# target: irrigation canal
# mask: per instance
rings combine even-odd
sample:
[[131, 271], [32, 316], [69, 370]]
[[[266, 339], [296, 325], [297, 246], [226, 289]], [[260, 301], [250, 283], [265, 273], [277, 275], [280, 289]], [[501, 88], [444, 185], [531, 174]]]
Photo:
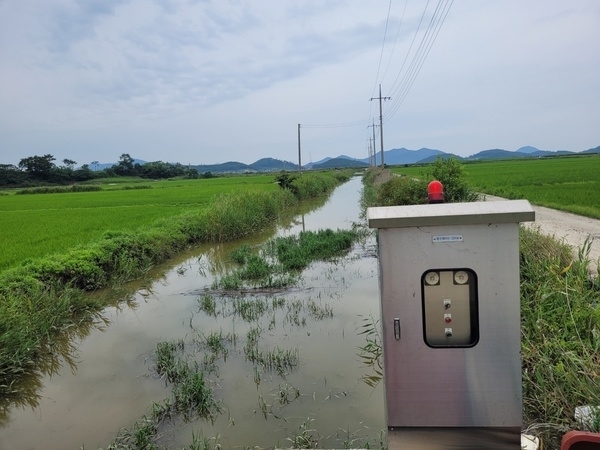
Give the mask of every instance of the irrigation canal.
[[[129, 428], [145, 415], [150, 415], [153, 403], [160, 403], [170, 396], [171, 387], [157, 375], [154, 364], [157, 343], [182, 339], [188, 344], [212, 332], [235, 337], [226, 357], [216, 361], [216, 371], [207, 377], [223, 412], [212, 420], [175, 418], [160, 428], [159, 448], [186, 448], [192, 443], [192, 435], [218, 439], [223, 448], [290, 447], [289, 437], [302, 434], [318, 439], [320, 448], [353, 448], [379, 445], [384, 423], [383, 390], [381, 384], [373, 388], [361, 379], [374, 373], [358, 360], [359, 347], [365, 346], [365, 336], [359, 334], [361, 327], [379, 315], [377, 266], [374, 239], [370, 238], [354, 246], [350, 254], [340, 261], [314, 264], [304, 271], [300, 285], [290, 291], [249, 295], [247, 301], [264, 303], [263, 313], [249, 320], [227, 311], [231, 298], [216, 298], [216, 314], [209, 314], [201, 306], [202, 290], [210, 286], [216, 273], [227, 265], [227, 253], [244, 242], [199, 248], [154, 270], [151, 282], [135, 282], [122, 291], [119, 307], [108, 308], [102, 313], [107, 323], [79, 333], [80, 337], [65, 344], [65, 356], [60, 365], [33, 382], [31, 399], [0, 410], [0, 449], [91, 449], [106, 448], [122, 428]], [[301, 230], [350, 229], [353, 222], [359, 222], [361, 181], [358, 176], [336, 189], [325, 204], [262, 236], [245, 242], [255, 245], [274, 235], [298, 234]], [[246, 359], [244, 346], [252, 330], [259, 331], [259, 346], [264, 349], [284, 349], [297, 355], [299, 363], [284, 374], [258, 367]]]

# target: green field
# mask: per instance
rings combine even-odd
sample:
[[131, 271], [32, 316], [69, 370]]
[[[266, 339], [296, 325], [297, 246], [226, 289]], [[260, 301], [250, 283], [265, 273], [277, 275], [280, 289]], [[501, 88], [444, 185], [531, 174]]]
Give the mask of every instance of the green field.
[[[134, 230], [151, 224], [160, 219], [179, 214], [187, 210], [204, 208], [221, 193], [251, 190], [271, 191], [279, 189], [272, 175], [254, 175], [250, 176], [236, 176], [207, 179], [166, 181], [135, 183], [117, 183], [105, 184], [102, 191], [73, 193], [17, 195], [0, 195], [0, 271], [20, 263], [23, 259], [41, 257], [98, 240], [107, 231]], [[150, 189], [123, 189], [136, 185], [150, 186]]]
[[[600, 155], [589, 156], [491, 161], [467, 163], [463, 165], [469, 185], [480, 192], [512, 199], [524, 198], [535, 204], [600, 219]], [[419, 177], [426, 168], [413, 165], [412, 167], [396, 167], [391, 170], [395, 173]]]

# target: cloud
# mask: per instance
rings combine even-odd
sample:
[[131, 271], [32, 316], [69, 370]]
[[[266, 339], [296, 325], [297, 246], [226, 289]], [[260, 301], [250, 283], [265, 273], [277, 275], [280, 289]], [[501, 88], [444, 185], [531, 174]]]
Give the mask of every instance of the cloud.
[[107, 16], [114, 16], [116, 10], [118, 6], [125, 4], [128, 0], [73, 0], [71, 1], [65, 1], [49, 12], [51, 26], [50, 29], [50, 36], [47, 43], [48, 50], [53, 53], [63, 53], [68, 52], [72, 45], [84, 39], [95, 37], [97, 28]]
[[[560, 148], [588, 148], [598, 145], [597, 127], [589, 125], [600, 118], [600, 6], [595, 0], [548, 0], [489, 2], [470, 0], [455, 2], [404, 103], [393, 115], [399, 94], [394, 83], [411, 62], [409, 48], [414, 39], [412, 53], [417, 48], [435, 5], [431, 1], [419, 33], [415, 33], [426, 5], [408, 2], [393, 2], [388, 21], [387, 3], [370, 3], [359, 0], [244, 1], [236, 0], [4, 0], [0, 5], [0, 83], [11, 88], [0, 90], [0, 152], [20, 152], [26, 156], [41, 148], [64, 149], [64, 156], [77, 160], [80, 149], [118, 148], [143, 159], [152, 159], [138, 151], [160, 156], [168, 142], [176, 142], [181, 158], [202, 158], [197, 148], [220, 149], [206, 154], [234, 160], [242, 147], [244, 159], [295, 147], [297, 123], [339, 123], [378, 118], [377, 102], [370, 102], [379, 84], [392, 101], [384, 103], [386, 147], [432, 147], [464, 153], [492, 147], [517, 147], [528, 144], [549, 148], [548, 141]], [[363, 127], [306, 130], [306, 144], [315, 159], [333, 154], [362, 155], [369, 130]], [[387, 34], [383, 48], [383, 32], [387, 23]]]

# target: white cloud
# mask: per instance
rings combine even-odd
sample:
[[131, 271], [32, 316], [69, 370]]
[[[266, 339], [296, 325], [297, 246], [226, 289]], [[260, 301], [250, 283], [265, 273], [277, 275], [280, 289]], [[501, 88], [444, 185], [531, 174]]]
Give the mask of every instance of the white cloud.
[[[378, 116], [374, 87], [379, 83], [395, 94], [386, 106], [385, 147], [430, 147], [467, 155], [486, 148], [501, 147], [511, 149], [530, 144], [546, 149], [582, 150], [600, 144], [596, 123], [600, 122], [600, 6], [593, 0], [550, 0], [490, 2], [471, 0], [455, 2], [405, 101], [394, 115], [398, 93], [392, 89], [419, 23], [424, 4], [409, 1], [403, 18], [404, 2], [393, 2], [384, 49], [382, 53], [383, 34], [389, 2], [336, 1], [144, 0], [5, 0], [0, 3], [0, 84], [7, 89], [0, 90], [0, 162], [16, 162], [23, 157], [50, 152], [60, 159], [111, 161], [125, 151], [145, 160], [176, 160], [186, 163], [210, 163], [232, 160], [251, 162], [263, 156], [295, 159], [296, 125], [350, 122]], [[347, 128], [307, 128], [302, 134], [313, 160], [340, 154], [366, 157], [366, 138], [371, 134], [365, 124]], [[436, 2], [432, 2], [421, 27], [425, 29]], [[375, 79], [381, 55], [380, 80]], [[415, 38], [414, 52], [421, 36]]]

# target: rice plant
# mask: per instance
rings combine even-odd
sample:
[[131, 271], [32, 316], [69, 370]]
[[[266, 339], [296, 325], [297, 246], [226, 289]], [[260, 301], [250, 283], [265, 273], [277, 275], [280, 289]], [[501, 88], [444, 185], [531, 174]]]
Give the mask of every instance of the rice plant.
[[217, 317], [216, 306], [216, 302], [213, 296], [209, 295], [210, 294], [206, 294], [201, 296], [198, 300], [198, 304], [199, 310], [212, 317]]
[[298, 431], [294, 431], [292, 437], [287, 439], [290, 443], [290, 448], [305, 449], [313, 449], [318, 447], [319, 441], [319, 437], [316, 429], [312, 428], [311, 427], [313, 420], [309, 418], [299, 426]]
[[369, 368], [372, 372], [361, 377], [361, 380], [374, 389], [383, 378], [383, 364], [382, 341], [380, 331], [380, 326], [379, 321], [370, 316], [362, 319], [362, 324], [359, 328], [358, 334], [365, 336], [365, 344], [359, 347], [358, 358], [365, 367]]

